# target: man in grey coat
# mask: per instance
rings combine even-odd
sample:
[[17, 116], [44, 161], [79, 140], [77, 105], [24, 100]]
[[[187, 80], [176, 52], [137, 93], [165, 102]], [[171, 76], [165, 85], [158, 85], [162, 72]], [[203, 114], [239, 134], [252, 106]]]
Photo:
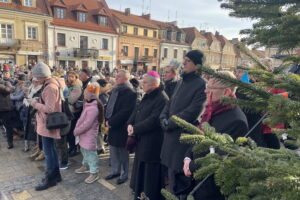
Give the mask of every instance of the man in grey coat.
[[197, 72], [197, 64], [203, 65], [203, 53], [197, 50], [192, 50], [186, 54], [183, 65], [183, 70], [182, 79], [178, 82], [171, 99], [165, 107], [160, 116], [161, 124], [165, 132], [163, 144], [161, 152], [161, 161], [168, 169], [168, 175], [171, 192], [176, 195], [181, 199], [185, 199], [185, 193], [187, 193], [184, 188], [188, 188], [189, 181], [184, 176], [183, 169], [183, 161], [185, 153], [190, 146], [187, 144], [180, 143], [179, 139], [182, 133], [182, 129], [175, 124], [170, 118], [174, 115], [181, 118], [192, 124], [197, 124], [198, 117], [202, 110], [206, 97], [205, 92], [205, 82]]

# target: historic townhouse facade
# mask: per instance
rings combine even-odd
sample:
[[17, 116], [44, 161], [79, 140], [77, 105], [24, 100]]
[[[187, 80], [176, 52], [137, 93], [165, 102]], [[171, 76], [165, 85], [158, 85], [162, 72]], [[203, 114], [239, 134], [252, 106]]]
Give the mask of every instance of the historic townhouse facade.
[[140, 16], [136, 15], [130, 13], [130, 8], [126, 8], [124, 13], [120, 11], [114, 10], [110, 10], [115, 18], [119, 30], [118, 47], [118, 60], [117, 64], [118, 68], [127, 69], [134, 72], [141, 71], [145, 72], [151, 70], [158, 70], [159, 65], [160, 45], [160, 41], [158, 37], [158, 26], [150, 20], [150, 15], [144, 15]]
[[215, 37], [220, 41], [221, 45], [221, 54], [220, 69], [231, 69], [235, 67], [236, 66], [235, 57], [235, 53], [233, 44], [229, 41], [222, 35], [219, 34], [219, 32], [216, 32]]
[[159, 65], [161, 69], [170, 64], [174, 64], [178, 66], [181, 66], [183, 62], [183, 59], [186, 53], [190, 50], [190, 46], [185, 42], [186, 35], [184, 31], [181, 29], [177, 27], [176, 22], [167, 22], [169, 23], [152, 20], [159, 28], [159, 31], [158, 36], [160, 40], [160, 61]]
[[53, 20], [50, 25], [48, 30], [49, 40], [49, 62], [50, 66], [72, 67], [97, 69], [101, 70], [112, 71], [116, 66], [116, 59], [117, 37], [118, 37], [110, 10], [104, 0], [99, 1], [95, 0], [83, 1], [85, 0], [50, 0], [50, 8], [53, 16]]
[[48, 55], [47, 46], [48, 35], [47, 34], [47, 27], [51, 20], [50, 13], [48, 9], [46, 0], [22, 0], [18, 1], [10, 0], [0, 0], [0, 63], [9, 63], [12, 65], [33, 65], [41, 61], [47, 62]]
[[216, 69], [221, 69], [221, 63], [222, 51], [221, 42], [210, 32], [205, 32], [204, 35], [207, 39], [208, 44], [209, 48], [209, 55], [206, 59], [206, 62], [211, 68]]

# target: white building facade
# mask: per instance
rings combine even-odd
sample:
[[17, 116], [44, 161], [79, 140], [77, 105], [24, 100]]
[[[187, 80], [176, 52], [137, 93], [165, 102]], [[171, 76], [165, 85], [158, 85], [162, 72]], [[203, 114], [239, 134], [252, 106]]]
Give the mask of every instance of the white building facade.
[[48, 61], [50, 66], [74, 67], [81, 68], [99, 69], [100, 70], [105, 69], [111, 71], [116, 68], [116, 61], [117, 35], [115, 34], [104, 33], [86, 30], [72, 28], [59, 26], [50, 25], [48, 29]]
[[163, 68], [167, 66], [171, 63], [178, 63], [181, 67], [183, 62], [185, 54], [191, 50], [189, 49], [191, 49], [189, 45], [178, 44], [174, 43], [162, 42], [160, 46], [161, 50], [160, 51], [160, 68]]

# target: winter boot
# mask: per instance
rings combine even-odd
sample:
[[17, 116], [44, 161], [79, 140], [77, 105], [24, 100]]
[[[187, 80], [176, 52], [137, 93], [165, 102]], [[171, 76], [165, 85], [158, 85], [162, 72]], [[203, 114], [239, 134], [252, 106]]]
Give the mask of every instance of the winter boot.
[[44, 179], [42, 179], [42, 183], [35, 187], [36, 192], [37, 191], [40, 191], [48, 189], [50, 187], [52, 187], [56, 185], [57, 183], [56, 178], [54, 176], [54, 172], [50, 173], [50, 174], [48, 173], [47, 172]]

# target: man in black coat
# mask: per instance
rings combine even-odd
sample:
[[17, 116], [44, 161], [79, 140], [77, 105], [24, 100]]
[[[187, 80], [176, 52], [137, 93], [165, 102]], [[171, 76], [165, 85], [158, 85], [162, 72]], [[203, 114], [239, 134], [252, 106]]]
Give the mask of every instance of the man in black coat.
[[[234, 140], [239, 137], [243, 137], [248, 131], [248, 126], [247, 119], [245, 115], [241, 109], [237, 106], [228, 105], [224, 105], [219, 102], [223, 96], [235, 97], [235, 88], [225, 84], [216, 79], [210, 79], [207, 84], [206, 92], [208, 101], [206, 107], [205, 111], [201, 117], [201, 121], [200, 126], [201, 128], [202, 123], [207, 122], [216, 129], [216, 132], [221, 133], [226, 133], [230, 135]], [[226, 198], [220, 193], [220, 189], [216, 185], [214, 181], [214, 177], [212, 176], [206, 180], [194, 194], [195, 199], [216, 200], [223, 200]], [[191, 146], [185, 156], [184, 161], [184, 165], [183, 169], [186, 176], [189, 177], [201, 166], [195, 164], [194, 160], [199, 157], [204, 157], [209, 151], [200, 155], [194, 156], [191, 150], [193, 148]], [[228, 75], [234, 78], [235, 76], [230, 72], [226, 71], [221, 73]], [[194, 186], [201, 182], [201, 180], [197, 180]]]
[[109, 128], [108, 137], [108, 142], [110, 146], [110, 153], [111, 171], [109, 175], [104, 178], [108, 180], [118, 177], [117, 184], [121, 184], [127, 181], [128, 177], [129, 154], [125, 147], [127, 139], [127, 122], [135, 106], [137, 98], [137, 95], [132, 86], [129, 82], [130, 74], [127, 70], [120, 70], [116, 76], [116, 83], [117, 85], [113, 88], [106, 107], [106, 111], [105, 116], [106, 120], [106, 124]]
[[195, 124], [197, 123], [197, 119], [202, 109], [206, 96], [204, 92], [205, 88], [205, 81], [196, 73], [198, 64], [202, 65], [203, 55], [199, 50], [193, 50], [186, 54], [183, 65], [183, 72], [182, 79], [178, 82], [172, 97], [165, 107], [160, 116], [162, 126], [165, 130], [164, 139], [161, 152], [161, 163], [168, 168], [168, 176], [170, 185], [170, 189], [173, 194], [180, 194], [176, 190], [176, 179], [180, 179], [184, 175], [182, 169], [184, 156], [189, 146], [180, 142], [179, 139], [182, 133], [182, 129], [179, 127], [172, 121], [171, 116], [175, 115], [185, 120], [190, 123]]
[[137, 141], [134, 164], [130, 186], [135, 193], [135, 200], [139, 199], [141, 192], [144, 192], [148, 198], [157, 200], [162, 199], [162, 195], [160, 193], [161, 188], [163, 187], [162, 170], [160, 162], [160, 153], [163, 140], [163, 132], [160, 126], [159, 116], [168, 99], [168, 98], [164, 91], [159, 87], [160, 83], [160, 78], [157, 72], [151, 71], [144, 75], [142, 84], [145, 94], [140, 103], [135, 109], [128, 122], [128, 133], [129, 137], [135, 137]]
[[176, 79], [177, 75], [177, 71], [176, 67], [172, 65], [169, 65], [164, 68], [164, 83], [165, 91], [169, 98], [171, 98], [172, 95], [177, 84], [178, 80]]

